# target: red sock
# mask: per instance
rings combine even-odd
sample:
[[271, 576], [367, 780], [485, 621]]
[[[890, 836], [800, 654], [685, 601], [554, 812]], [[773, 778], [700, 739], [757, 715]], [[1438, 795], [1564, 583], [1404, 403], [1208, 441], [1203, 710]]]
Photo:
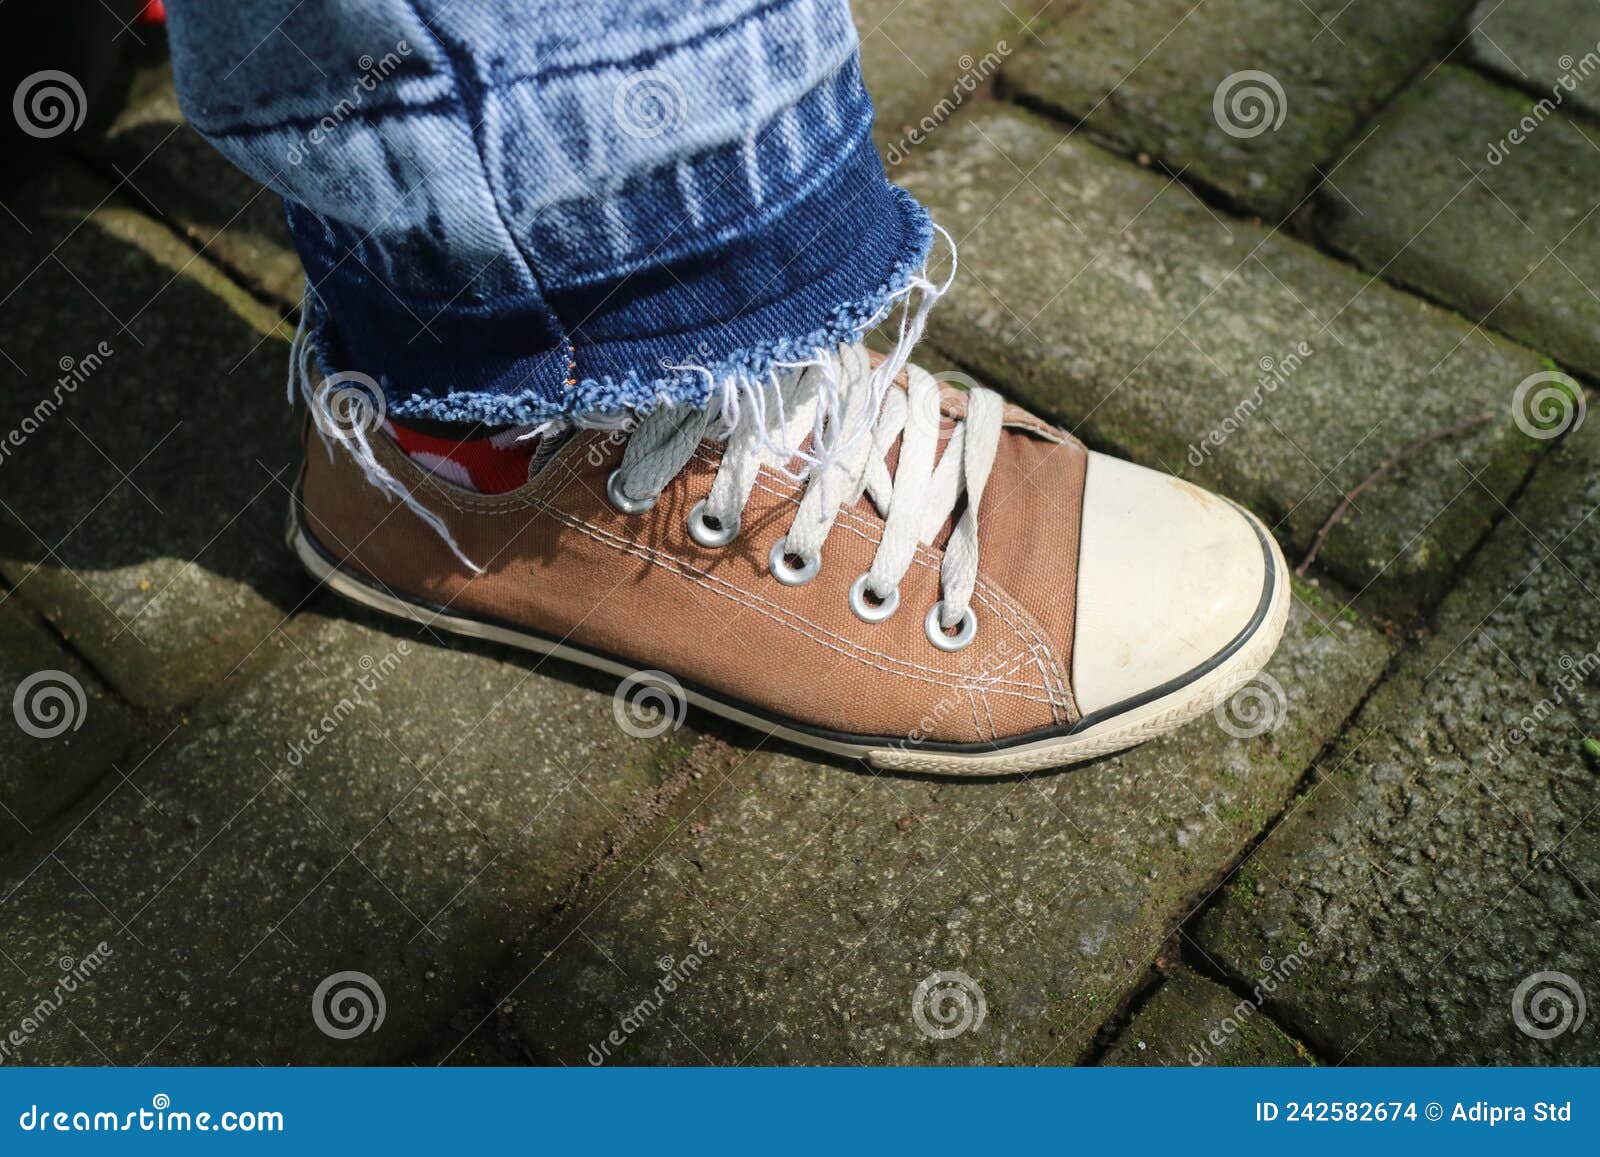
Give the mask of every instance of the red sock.
[[501, 494], [517, 489], [528, 481], [530, 465], [543, 439], [536, 436], [518, 441], [507, 439], [505, 445], [495, 445], [497, 439], [486, 437], [461, 441], [427, 434], [400, 425], [392, 421], [385, 422], [385, 430], [411, 459], [429, 471], [458, 486], [486, 494]]

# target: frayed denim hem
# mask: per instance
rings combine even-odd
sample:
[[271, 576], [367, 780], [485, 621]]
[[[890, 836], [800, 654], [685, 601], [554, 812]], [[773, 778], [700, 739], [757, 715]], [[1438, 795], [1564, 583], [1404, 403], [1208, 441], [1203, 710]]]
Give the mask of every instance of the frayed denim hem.
[[[560, 418], [584, 426], [587, 420], [620, 413], [647, 414], [664, 405], [702, 408], [713, 404], [730, 391], [762, 384], [776, 371], [828, 355], [840, 345], [857, 342], [915, 289], [929, 285], [922, 272], [931, 251], [935, 227], [925, 209], [901, 188], [891, 187], [905, 230], [906, 256], [892, 268], [884, 282], [869, 295], [837, 305], [823, 323], [808, 331], [759, 341], [714, 360], [630, 367], [624, 374], [583, 377], [569, 383], [555, 398], [546, 391], [457, 391], [441, 397], [393, 391], [380, 381], [390, 416], [503, 425], [527, 425]], [[312, 312], [308, 331], [323, 375], [335, 373], [322, 354], [331, 344], [319, 340], [329, 318], [309, 297], [305, 306]], [[688, 344], [704, 347], [707, 342], [691, 333]], [[592, 346], [583, 351], [591, 355], [604, 346]]]
[[[380, 464], [371, 442], [386, 416], [411, 416], [531, 427], [552, 423], [627, 429], [636, 418], [668, 405], [710, 410], [719, 437], [728, 437], [750, 411], [763, 424], [771, 401], [781, 398], [784, 377], [808, 366], [822, 366], [826, 374], [818, 389], [818, 422], [809, 448], [787, 443], [785, 432], [763, 432], [764, 444], [782, 459], [804, 458], [802, 473], [828, 470], [841, 449], [868, 433], [893, 382], [900, 376], [924, 331], [928, 313], [954, 280], [957, 262], [953, 241], [908, 194], [901, 196], [915, 243], [911, 256], [897, 263], [881, 288], [863, 299], [837, 306], [825, 325], [803, 336], [764, 341], [710, 365], [663, 365], [670, 374], [646, 381], [634, 372], [621, 379], [577, 381], [557, 399], [463, 392], [441, 399], [414, 396], [391, 405], [377, 381], [356, 371], [324, 372], [321, 384], [314, 383], [311, 363], [325, 361], [314, 340], [323, 318], [308, 290], [291, 351], [288, 390], [291, 401], [298, 392], [317, 420], [316, 427], [330, 456], [337, 440], [353, 455], [368, 482], [407, 506], [434, 530], [468, 569], [480, 573], [482, 568], [465, 554], [438, 515]], [[842, 386], [833, 370], [840, 346], [854, 343], [889, 316], [898, 304], [902, 307], [891, 350], [874, 366], [865, 386], [868, 396], [856, 425], [823, 419], [843, 412]], [[943, 284], [929, 280], [926, 267], [935, 231], [950, 245], [950, 269]]]

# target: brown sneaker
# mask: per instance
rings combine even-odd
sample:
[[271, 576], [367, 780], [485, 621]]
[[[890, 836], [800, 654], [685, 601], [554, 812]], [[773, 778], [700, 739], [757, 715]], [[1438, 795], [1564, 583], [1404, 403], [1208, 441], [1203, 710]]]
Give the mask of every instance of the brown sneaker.
[[[524, 486], [503, 495], [478, 494], [425, 469], [379, 431], [363, 441], [366, 469], [349, 453], [308, 453], [291, 515], [290, 542], [312, 575], [351, 600], [441, 629], [511, 644], [627, 677], [647, 671], [704, 709], [806, 746], [866, 760], [875, 767], [953, 774], [1006, 774], [1071, 763], [1130, 746], [1206, 712], [1252, 678], [1272, 654], [1284, 627], [1290, 598], [1286, 566], [1273, 540], [1250, 514], [1188, 483], [1102, 455], [985, 389], [954, 390], [911, 366], [867, 424], [869, 357], [860, 346], [840, 349], [840, 436], [828, 462], [810, 469], [776, 447], [810, 447], [822, 374], [810, 369], [783, 390], [785, 423], [767, 428], [752, 406], [725, 439], [701, 411], [659, 410], [630, 433], [581, 431], [535, 462]], [[399, 503], [366, 481], [375, 467], [412, 497]]]

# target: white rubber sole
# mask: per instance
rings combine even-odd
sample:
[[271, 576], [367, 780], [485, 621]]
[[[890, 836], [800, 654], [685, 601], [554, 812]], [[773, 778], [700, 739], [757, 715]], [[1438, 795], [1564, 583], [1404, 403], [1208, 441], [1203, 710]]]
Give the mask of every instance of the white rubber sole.
[[[1286, 625], [1291, 598], [1287, 567], [1275, 543], [1266, 535], [1276, 570], [1271, 603], [1254, 630], [1224, 661], [1174, 691], [1102, 721], [1082, 731], [986, 751], [939, 751], [911, 745], [900, 747], [877, 742], [849, 742], [790, 727], [688, 687], [681, 688], [687, 702], [719, 716], [811, 749], [865, 760], [874, 768], [953, 776], [1001, 776], [1065, 766], [1119, 751], [1153, 738], [1209, 712], [1252, 680], [1274, 653]], [[348, 600], [383, 613], [467, 637], [478, 638], [569, 661], [622, 678], [638, 673], [641, 668], [512, 628], [455, 615], [393, 596], [332, 563], [310, 540], [292, 513], [286, 538], [299, 559], [316, 581]]]

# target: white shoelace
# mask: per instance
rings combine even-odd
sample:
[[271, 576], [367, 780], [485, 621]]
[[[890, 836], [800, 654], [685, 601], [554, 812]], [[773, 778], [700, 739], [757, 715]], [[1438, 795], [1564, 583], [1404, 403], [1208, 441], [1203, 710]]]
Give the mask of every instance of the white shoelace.
[[[726, 438], [724, 452], [709, 493], [690, 515], [690, 535], [706, 547], [724, 546], [737, 536], [743, 511], [763, 465], [791, 475], [789, 463], [808, 432], [818, 444], [831, 426], [830, 455], [809, 461], [801, 473], [806, 488], [787, 534], [770, 553], [772, 576], [791, 585], [809, 581], [821, 567], [824, 544], [842, 508], [866, 495], [886, 522], [870, 569], [857, 579], [850, 595], [851, 608], [866, 621], [886, 620], [898, 607], [900, 586], [920, 544], [931, 544], [964, 495], [967, 500], [945, 547], [941, 568], [942, 599], [926, 613], [927, 634], [936, 645], [953, 650], [969, 644], [977, 627], [971, 603], [978, 573], [978, 515], [1002, 432], [1004, 403], [993, 391], [974, 387], [967, 395], [967, 409], [940, 453], [940, 383], [915, 365], [907, 365], [907, 388], [884, 391], [873, 421], [872, 365], [864, 346], [842, 346], [833, 366], [810, 366], [776, 391], [774, 414], [747, 408]], [[607, 484], [612, 500], [626, 511], [648, 510], [712, 431], [713, 419], [706, 411], [664, 407], [643, 420], [631, 436], [621, 464]], [[897, 438], [903, 440], [892, 476], [886, 459]]]
[[[964, 492], [970, 498], [941, 564], [944, 597], [927, 615], [928, 636], [938, 645], [956, 649], [970, 642], [975, 622], [969, 607], [977, 571], [976, 512], [998, 445], [1002, 408], [997, 395], [975, 387], [969, 395], [969, 412], [935, 467], [939, 431], [937, 382], [909, 363], [931, 309], [955, 279], [957, 264], [954, 240], [936, 224], [932, 227], [949, 248], [949, 270], [941, 284], [929, 279], [926, 269], [911, 276], [862, 329], [872, 330], [896, 308], [901, 310], [891, 350], [875, 369], [859, 343], [797, 363], [756, 376], [736, 373], [720, 379], [702, 364], [664, 365], [662, 369], [704, 375], [713, 400], [701, 409], [662, 405], [640, 422], [609, 488], [617, 504], [646, 510], [706, 437], [723, 438], [728, 445], [696, 537], [706, 545], [723, 545], [737, 534], [738, 520], [763, 462], [800, 481], [787, 464], [798, 456], [809, 465], [810, 483], [784, 548], [802, 567], [785, 568], [782, 553], [774, 552], [773, 575], [790, 582], [807, 582], [820, 564], [820, 551], [847, 493], [852, 504], [866, 492], [889, 523], [873, 566], [851, 589], [851, 605], [868, 621], [886, 620], [898, 604], [898, 587], [920, 542], [930, 542]], [[443, 519], [380, 463], [372, 438], [387, 412], [380, 383], [350, 370], [315, 381], [310, 319], [319, 299], [308, 285], [290, 352], [287, 392], [292, 405], [297, 391], [317, 419], [316, 428], [331, 459], [336, 441], [350, 453], [366, 481], [407, 507], [435, 532], [467, 570], [480, 575], [484, 569], [464, 552]], [[498, 434], [504, 440], [542, 439], [530, 475], [547, 462], [575, 428], [626, 430], [633, 420], [626, 411], [555, 419]], [[902, 462], [891, 480], [884, 457], [903, 431]], [[908, 393], [889, 387], [904, 367], [915, 388]], [[625, 499], [615, 487], [622, 481], [645, 500]], [[812, 448], [797, 455], [796, 449], [809, 428]]]

